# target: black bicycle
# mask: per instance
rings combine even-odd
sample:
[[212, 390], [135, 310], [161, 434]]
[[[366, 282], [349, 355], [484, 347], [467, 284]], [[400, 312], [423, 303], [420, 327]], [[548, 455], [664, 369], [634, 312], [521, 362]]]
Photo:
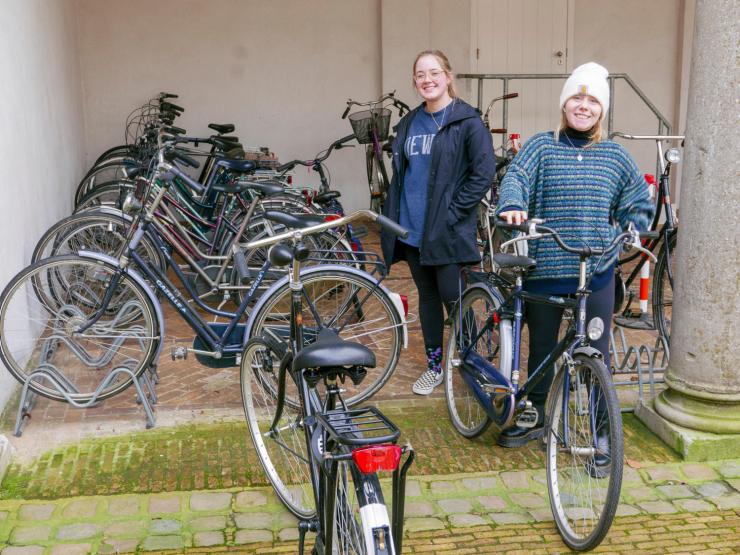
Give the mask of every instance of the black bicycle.
[[[300, 519], [299, 554], [304, 552], [305, 534], [309, 531], [317, 533], [313, 554], [401, 554], [405, 476], [413, 458], [413, 449], [396, 445], [400, 432], [398, 428], [374, 407], [350, 409], [342, 397], [345, 381], [360, 385], [376, 362], [372, 349], [360, 343], [345, 341], [329, 328], [317, 331], [305, 326], [303, 300], [306, 293], [299, 265], [311, 254], [302, 241], [303, 233], [292, 231], [263, 241], [265, 245], [278, 241], [269, 253], [272, 264], [280, 266], [290, 265], [290, 298], [283, 310], [289, 312], [288, 335], [284, 335], [286, 323], [282, 317], [268, 318], [245, 346], [241, 364], [241, 387], [245, 413], [251, 437], [266, 475], [285, 506]], [[391, 524], [378, 474], [382, 470], [393, 472], [393, 520]], [[384, 228], [398, 235], [407, 233], [400, 226], [380, 215], [375, 220]], [[307, 345], [306, 336], [310, 334], [314, 339]], [[405, 452], [406, 462], [399, 464]]]

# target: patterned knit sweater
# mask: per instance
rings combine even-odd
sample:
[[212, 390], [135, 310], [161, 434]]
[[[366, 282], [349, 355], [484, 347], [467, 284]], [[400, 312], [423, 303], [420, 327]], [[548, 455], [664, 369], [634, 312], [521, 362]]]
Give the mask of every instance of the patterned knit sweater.
[[[555, 139], [552, 132], [543, 132], [528, 140], [512, 162], [501, 184], [497, 212], [507, 209], [526, 210], [530, 218], [543, 218], [548, 226], [558, 231], [565, 242], [574, 246], [586, 244], [598, 248], [608, 245], [621, 229], [626, 229], [631, 221], [640, 230], [646, 230], [655, 212], [644, 179], [628, 152], [620, 145], [611, 141], [603, 141], [585, 148], [578, 146], [583, 142], [574, 142], [575, 146]], [[548, 238], [529, 242], [529, 256], [537, 260], [537, 267], [526, 278], [532, 285], [559, 284], [577, 284], [579, 256], [567, 253], [558, 247], [554, 240]], [[590, 257], [588, 272], [605, 272], [614, 264], [619, 252], [618, 248], [609, 258]], [[556, 286], [543, 288], [551, 292], [565, 293]]]

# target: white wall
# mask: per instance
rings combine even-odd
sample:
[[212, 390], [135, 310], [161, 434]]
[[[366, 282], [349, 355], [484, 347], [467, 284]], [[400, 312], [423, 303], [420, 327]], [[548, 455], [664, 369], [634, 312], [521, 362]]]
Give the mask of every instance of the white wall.
[[[181, 94], [175, 101], [187, 109], [177, 124], [194, 134], [209, 135], [208, 122], [236, 123], [236, 133], [245, 145], [268, 146], [284, 161], [296, 158], [309, 159], [334, 140], [352, 132], [348, 121], [340, 119], [347, 98], [369, 99], [380, 94], [380, 13], [378, 0], [318, 0], [314, 1], [284, 0], [271, 2], [226, 0], [133, 0], [125, 2], [100, 2], [96, 0], [78, 0], [87, 133], [87, 158], [90, 163], [105, 148], [122, 142], [124, 120], [129, 111], [163, 89]], [[346, 208], [366, 208], [369, 204], [363, 149], [356, 148], [337, 151], [328, 161], [334, 184], [342, 193]], [[310, 177], [305, 169], [296, 170], [299, 183]]]
[[[2, 211], [0, 222], [0, 286], [4, 287], [18, 271], [29, 263], [32, 251], [38, 239], [49, 226], [71, 212], [72, 195], [83, 169], [83, 117], [75, 4], [67, 1], [53, 2], [38, 0], [0, 0], [0, 66], [3, 72], [0, 88], [0, 152]], [[4, 406], [13, 389], [15, 383], [7, 372], [0, 370], [0, 407]]]

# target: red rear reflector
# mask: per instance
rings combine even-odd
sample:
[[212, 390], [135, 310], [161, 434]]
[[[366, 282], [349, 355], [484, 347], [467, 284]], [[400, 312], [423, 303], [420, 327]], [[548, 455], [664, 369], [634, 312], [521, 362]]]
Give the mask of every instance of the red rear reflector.
[[495, 311], [492, 315], [493, 322], [497, 324], [501, 323], [500, 322], [500, 317], [498, 313], [496, 312]]
[[352, 452], [352, 458], [359, 469], [363, 474], [374, 473], [383, 470], [388, 471], [392, 471], [397, 468], [401, 457], [401, 447], [397, 445], [376, 445], [357, 449]]
[[292, 185], [293, 181], [293, 176], [289, 175], [288, 177], [287, 175], [287, 183], [288, 185]]
[[337, 214], [327, 214], [326, 216], [325, 214], [324, 220], [327, 222], [336, 220], [341, 218], [341, 216]]
[[401, 294], [398, 296], [400, 296], [404, 310], [404, 317], [408, 317], [409, 308], [408, 297], [409, 296]]

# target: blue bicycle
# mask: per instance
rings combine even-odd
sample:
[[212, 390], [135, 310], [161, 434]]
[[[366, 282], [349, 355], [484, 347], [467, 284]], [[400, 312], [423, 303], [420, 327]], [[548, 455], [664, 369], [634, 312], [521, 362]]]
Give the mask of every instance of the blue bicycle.
[[[623, 437], [620, 407], [611, 377], [600, 352], [588, 344], [605, 333], [605, 323], [598, 317], [586, 323], [586, 303], [589, 296], [587, 270], [590, 256], [607, 256], [626, 242], [642, 251], [637, 232], [630, 231], [620, 234], [604, 249], [567, 245], [556, 231], [533, 219], [520, 225], [496, 224], [523, 234], [503, 244], [502, 249], [516, 242], [549, 239], [566, 251], [580, 256], [579, 290], [571, 297], [533, 294], [523, 290], [524, 274], [536, 266], [536, 261], [527, 257], [501, 253], [493, 255], [495, 265], [515, 275], [513, 285], [497, 274], [478, 274], [480, 280], [465, 289], [455, 312], [446, 354], [445, 389], [449, 415], [456, 430], [467, 438], [474, 438], [484, 432], [492, 423], [503, 429], [515, 424], [524, 427], [534, 427], [538, 420], [537, 411], [527, 399], [528, 393], [544, 376], [547, 369], [557, 362], [557, 370], [548, 397], [545, 416], [546, 472], [551, 508], [559, 531], [565, 543], [574, 550], [590, 550], [601, 542], [613, 521], [620, 494], [623, 464]], [[552, 305], [571, 310], [575, 316], [563, 338], [537, 368], [528, 370], [527, 380], [520, 380], [520, 352], [525, 302]]]

